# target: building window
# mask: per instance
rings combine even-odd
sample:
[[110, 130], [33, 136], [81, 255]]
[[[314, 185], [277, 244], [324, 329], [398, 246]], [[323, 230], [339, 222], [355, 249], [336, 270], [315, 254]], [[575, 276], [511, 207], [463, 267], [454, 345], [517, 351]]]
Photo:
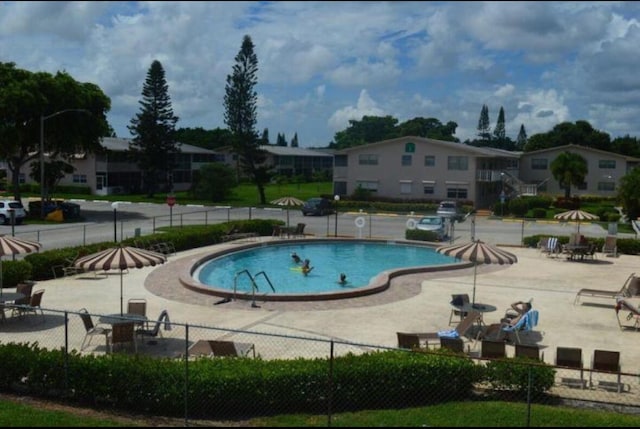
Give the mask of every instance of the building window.
[[447, 198], [452, 199], [467, 199], [468, 197], [467, 189], [465, 188], [447, 188]]
[[357, 181], [356, 184], [358, 188], [361, 188], [367, 190], [371, 192], [377, 192], [378, 190], [378, 182], [376, 181]]
[[87, 183], [87, 176], [83, 174], [82, 175], [76, 174], [74, 174], [73, 177], [73, 183]]
[[587, 190], [588, 186], [587, 187], [587, 182], [584, 182], [580, 184], [577, 186], [578, 191], [579, 190]]
[[431, 155], [426, 155], [424, 159], [424, 165], [427, 167], [435, 167], [435, 156]]
[[424, 186], [423, 184], [423, 193], [426, 195], [433, 195], [435, 192], [435, 187], [436, 186], [428, 184], [430, 185], [425, 184]]
[[19, 179], [18, 179], [20, 184], [24, 184], [26, 179], [24, 173], [19, 173]]
[[412, 143], [410, 142], [405, 144], [405, 152], [408, 153], [415, 153], [415, 143]]
[[404, 166], [411, 166], [412, 164], [412, 155], [402, 155], [401, 165]]
[[412, 193], [412, 183], [410, 182], [400, 182], [400, 193], [404, 195], [408, 195]]
[[468, 157], [464, 156], [449, 156], [448, 159], [448, 170], [468, 170]]
[[335, 155], [334, 158], [334, 166], [337, 167], [348, 167], [348, 157], [345, 155]]
[[598, 182], [597, 189], [598, 187], [598, 191], [608, 192], [612, 192], [615, 191], [615, 183], [613, 182]]
[[548, 161], [547, 159], [533, 158], [531, 160], [531, 169], [534, 170], [547, 170], [548, 168]]
[[536, 183], [538, 192], [547, 192], [548, 189], [547, 186], [548, 181], [546, 180], [542, 181], [539, 181]]
[[360, 155], [359, 156], [359, 165], [378, 165], [378, 157], [377, 155], [367, 154], [362, 154]]
[[602, 169], [615, 169], [616, 167], [616, 161], [614, 160], [599, 160], [599, 168]]

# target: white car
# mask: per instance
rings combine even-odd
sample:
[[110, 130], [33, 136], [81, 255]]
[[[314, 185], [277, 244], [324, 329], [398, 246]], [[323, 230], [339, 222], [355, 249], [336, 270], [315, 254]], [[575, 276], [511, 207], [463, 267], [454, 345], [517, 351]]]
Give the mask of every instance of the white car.
[[5, 224], [10, 224], [11, 220], [11, 210], [13, 210], [15, 219], [15, 224], [19, 225], [26, 218], [27, 214], [21, 202], [12, 200], [0, 200], [0, 225]]
[[461, 213], [461, 209], [458, 203], [454, 201], [442, 201], [439, 205], [436, 214], [440, 216], [454, 220], [460, 223], [464, 219], [464, 215]]
[[446, 234], [445, 229], [445, 221], [443, 217], [439, 216], [425, 216], [420, 219], [416, 224], [416, 229], [427, 231], [431, 231], [437, 234], [437, 238], [441, 241], [445, 238]]

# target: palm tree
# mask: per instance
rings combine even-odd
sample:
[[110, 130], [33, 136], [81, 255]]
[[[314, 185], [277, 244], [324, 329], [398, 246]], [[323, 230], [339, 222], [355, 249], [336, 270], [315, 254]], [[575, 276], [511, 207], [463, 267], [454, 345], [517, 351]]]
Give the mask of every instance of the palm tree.
[[554, 178], [558, 181], [559, 185], [565, 189], [565, 198], [569, 199], [571, 195], [571, 185], [578, 186], [583, 183], [588, 171], [587, 161], [579, 154], [566, 151], [561, 154], [551, 163], [550, 167]]

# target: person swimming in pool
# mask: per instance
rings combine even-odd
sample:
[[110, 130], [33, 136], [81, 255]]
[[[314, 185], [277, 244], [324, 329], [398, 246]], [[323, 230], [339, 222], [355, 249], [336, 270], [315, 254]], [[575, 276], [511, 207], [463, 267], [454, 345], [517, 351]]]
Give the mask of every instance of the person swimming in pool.
[[305, 259], [301, 269], [302, 272], [305, 276], [314, 269], [310, 265], [310, 261], [309, 259]]
[[345, 273], [341, 273], [339, 277], [339, 279], [337, 283], [344, 286], [345, 285], [348, 283], [346, 278], [346, 274]]
[[301, 263], [301, 259], [297, 253], [295, 252], [294, 251], [291, 255], [291, 257], [296, 264], [300, 264]]

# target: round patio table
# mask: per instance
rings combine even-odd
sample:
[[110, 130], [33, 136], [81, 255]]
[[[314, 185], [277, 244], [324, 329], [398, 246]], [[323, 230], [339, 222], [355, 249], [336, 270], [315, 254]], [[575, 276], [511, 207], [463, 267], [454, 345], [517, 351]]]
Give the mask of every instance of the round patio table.
[[117, 313], [113, 314], [105, 315], [99, 317], [99, 322], [103, 324], [108, 324], [112, 325], [124, 323], [133, 322], [139, 325], [143, 324], [148, 321], [147, 317], [143, 315], [132, 313], [125, 313], [123, 314]]

